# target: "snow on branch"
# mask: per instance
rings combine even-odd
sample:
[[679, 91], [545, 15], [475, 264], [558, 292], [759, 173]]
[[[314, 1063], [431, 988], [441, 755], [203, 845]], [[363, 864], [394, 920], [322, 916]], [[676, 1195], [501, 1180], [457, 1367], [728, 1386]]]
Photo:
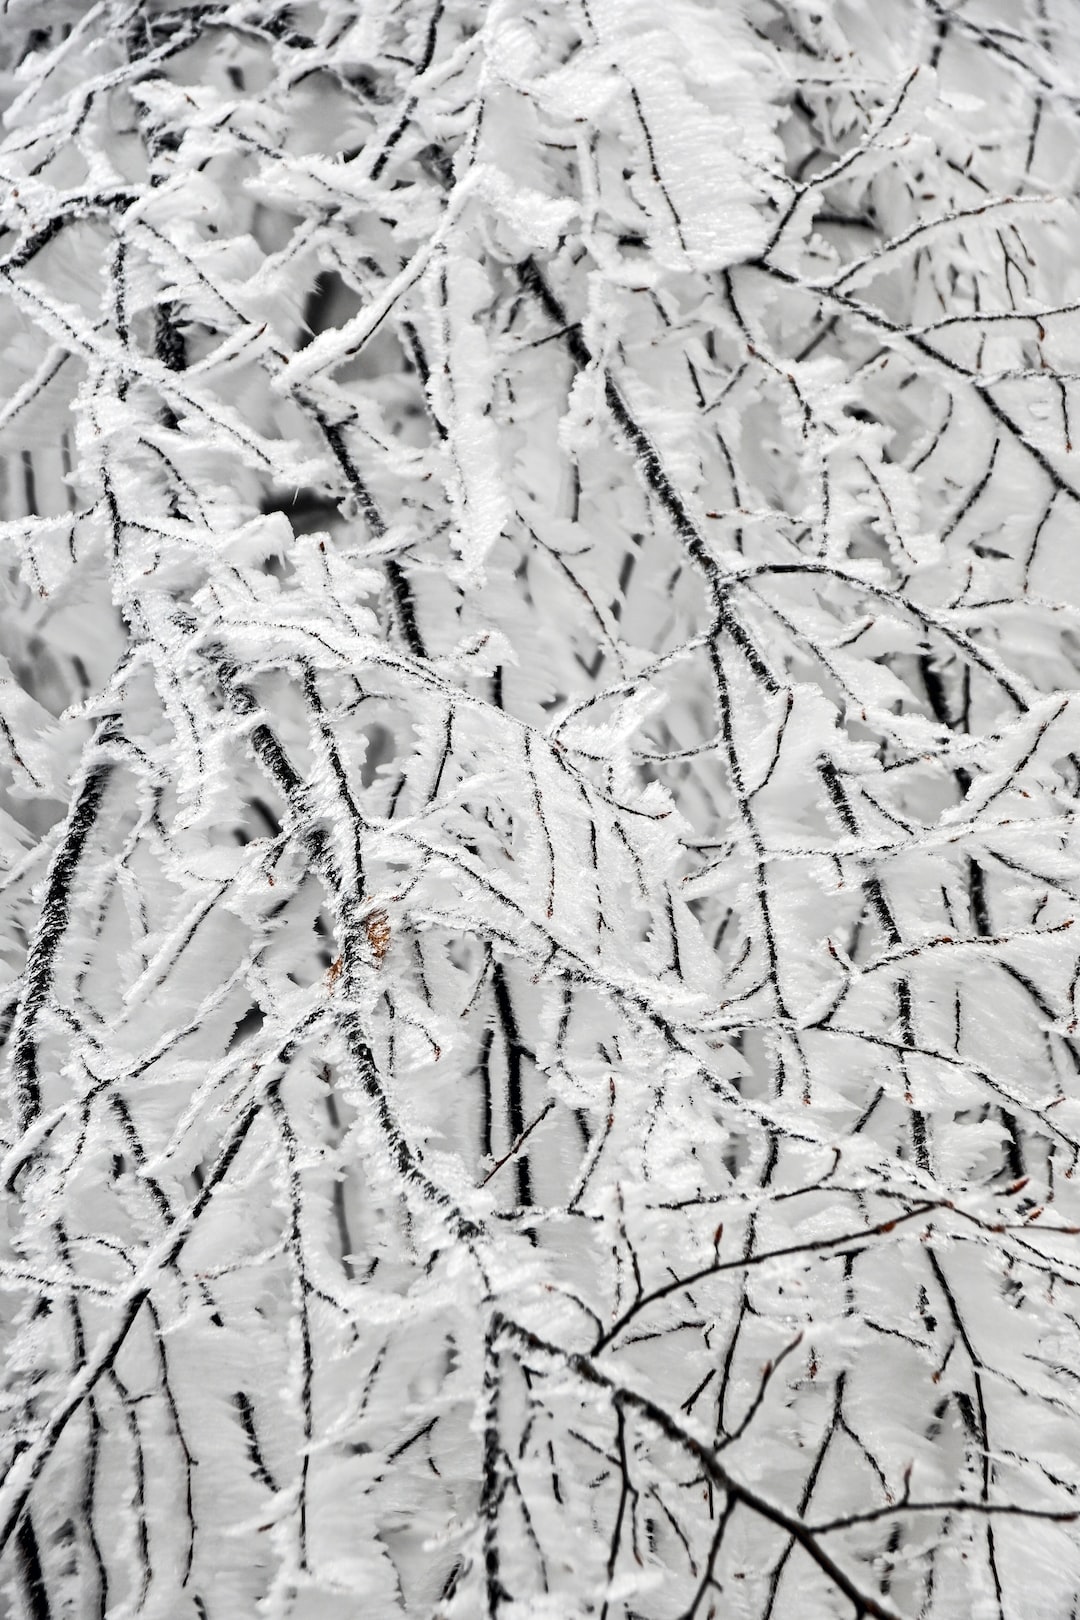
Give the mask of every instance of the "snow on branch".
[[550, 1619], [1056, 1620], [1080, 1610], [1080, 1196], [1080, 764], [1077, 389], [1080, 382], [1080, 49], [1067, 0], [744, 0], [300, 0], [9, 0], [0, 13], [0, 536], [0, 1049], [2, 1056], [0, 1583], [13, 1618], [160, 1616], [165, 1620]]

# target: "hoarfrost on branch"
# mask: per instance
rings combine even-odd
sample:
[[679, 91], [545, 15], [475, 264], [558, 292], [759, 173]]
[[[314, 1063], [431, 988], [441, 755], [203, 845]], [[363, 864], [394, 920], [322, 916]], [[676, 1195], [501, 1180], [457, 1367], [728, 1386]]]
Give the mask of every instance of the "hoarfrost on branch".
[[373, 0], [5, 1], [2, 11], [0, 735], [3, 1409], [0, 1562], [12, 1617], [526, 1620], [790, 1620], [1063, 1620], [1080, 1606], [1080, 1197], [1078, 568], [1080, 47], [1067, 0]]

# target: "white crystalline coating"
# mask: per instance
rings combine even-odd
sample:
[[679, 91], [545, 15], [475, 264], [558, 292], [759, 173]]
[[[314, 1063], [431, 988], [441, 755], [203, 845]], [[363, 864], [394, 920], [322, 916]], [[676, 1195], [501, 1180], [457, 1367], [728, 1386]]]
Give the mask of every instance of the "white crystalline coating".
[[490, 303], [492, 290], [488, 278], [475, 260], [455, 254], [452, 249], [434, 263], [428, 278], [428, 302], [439, 337], [432, 351], [436, 363], [430, 387], [433, 406], [445, 428], [448, 463], [446, 482], [456, 521], [455, 548], [461, 555], [464, 577], [479, 580], [487, 555], [500, 536], [508, 514], [501, 441], [492, 412], [494, 367], [489, 339], [480, 315]]
[[[596, 0], [590, 6], [600, 57], [610, 60], [621, 83], [620, 112], [629, 130], [637, 122], [646, 141], [649, 161], [639, 180], [639, 200], [648, 207], [656, 232], [654, 251], [665, 268], [712, 271], [754, 256], [764, 242], [765, 228], [748, 163], [772, 154], [771, 122], [757, 87], [766, 66], [738, 8], [702, 5], [696, 0], [675, 0], [661, 10], [649, 0]], [[651, 187], [659, 197], [646, 196]]]
[[13, 1620], [391, 1620], [838, 1620], [1065, 1620], [1080, 1614], [1080, 1250], [1080, 574], [1080, 240], [1076, 0], [395, 0], [7, 2], [0, 25], [0, 1614]]

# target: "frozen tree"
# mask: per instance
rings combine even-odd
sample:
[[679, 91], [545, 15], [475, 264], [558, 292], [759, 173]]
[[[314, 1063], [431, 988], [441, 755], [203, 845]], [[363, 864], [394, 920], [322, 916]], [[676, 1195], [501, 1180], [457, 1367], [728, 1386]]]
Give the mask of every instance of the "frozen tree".
[[1080, 792], [1080, 465], [1071, 443], [1080, 377], [1080, 40], [1069, 0], [2, 0], [0, 182], [2, 953], [2, 1590], [16, 1620], [331, 1620], [404, 1614], [454, 1620], [1066, 1619], [1080, 1612], [1080, 1082], [1077, 797]]

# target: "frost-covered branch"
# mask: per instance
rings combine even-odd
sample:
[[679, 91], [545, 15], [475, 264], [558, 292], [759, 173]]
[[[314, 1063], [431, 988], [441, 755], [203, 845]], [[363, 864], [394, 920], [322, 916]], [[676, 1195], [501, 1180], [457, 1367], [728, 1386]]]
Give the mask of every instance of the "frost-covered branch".
[[1058, 1620], [1078, 1607], [1080, 1005], [1076, 572], [1080, 54], [1065, 0], [821, 0], [545, 0], [7, 2], [0, 20], [2, 642], [0, 814], [4, 1419], [0, 1570], [11, 1615], [356, 1616], [598, 1615], [607, 1620], [871, 1616]]

